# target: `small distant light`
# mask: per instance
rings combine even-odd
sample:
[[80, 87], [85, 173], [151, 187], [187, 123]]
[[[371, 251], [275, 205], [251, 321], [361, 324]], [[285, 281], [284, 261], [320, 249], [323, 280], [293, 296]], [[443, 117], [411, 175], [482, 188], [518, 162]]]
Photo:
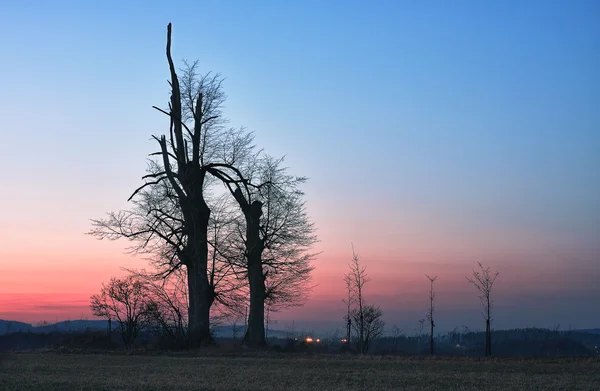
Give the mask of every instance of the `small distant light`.
[[346, 343], [347, 343], [347, 338], [346, 340], [345, 338], [341, 340], [341, 342]]
[[320, 343], [320, 339], [316, 339], [316, 342], [319, 343]]
[[458, 345], [457, 343], [456, 348], [460, 348], [461, 347], [459, 343]]
[[304, 340], [308, 343], [309, 343], [313, 342], [313, 338], [309, 337], [308, 337]]

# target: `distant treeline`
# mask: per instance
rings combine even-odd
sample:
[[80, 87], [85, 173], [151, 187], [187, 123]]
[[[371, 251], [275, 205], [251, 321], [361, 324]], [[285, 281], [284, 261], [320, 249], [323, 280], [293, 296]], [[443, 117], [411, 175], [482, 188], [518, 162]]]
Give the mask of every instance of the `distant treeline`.
[[[598, 346], [600, 346], [600, 334], [592, 331], [565, 331], [537, 328], [525, 328], [523, 329], [499, 330], [492, 332], [492, 337], [495, 356], [579, 356], [598, 355]], [[481, 355], [484, 350], [485, 340], [485, 332], [451, 332], [443, 335], [439, 335], [435, 338], [436, 348], [436, 355]], [[381, 353], [410, 354], [427, 354], [429, 347], [427, 335], [409, 337], [401, 336], [380, 338], [374, 348]]]
[[[0, 336], [0, 350], [69, 349], [90, 350], [123, 348], [122, 342], [117, 333], [113, 332], [109, 339], [106, 321], [74, 321], [36, 327], [16, 327], [16, 331], [0, 329], [4, 334]], [[493, 330], [494, 356], [598, 356], [600, 344], [600, 329], [589, 330], [565, 331], [537, 328]], [[338, 333], [323, 334], [315, 333], [292, 333], [279, 330], [269, 330], [270, 335], [269, 342], [270, 349], [282, 352], [305, 352], [342, 353], [351, 354], [357, 353], [340, 339]], [[454, 331], [435, 337], [436, 355], [465, 356], [482, 355], [485, 343], [485, 332], [458, 332]], [[374, 343], [369, 353], [379, 355], [427, 355], [429, 350], [429, 340], [427, 335], [408, 336], [399, 334], [378, 338]], [[159, 333], [147, 331], [143, 333], [136, 344], [137, 348], [161, 350], [178, 347], [169, 346], [169, 340]], [[241, 346], [243, 331], [237, 329], [238, 338], [232, 338], [233, 330], [226, 325], [213, 330], [217, 344], [232, 346]], [[6, 321], [0, 321], [0, 326], [5, 326]], [[14, 324], [27, 325], [15, 321]]]

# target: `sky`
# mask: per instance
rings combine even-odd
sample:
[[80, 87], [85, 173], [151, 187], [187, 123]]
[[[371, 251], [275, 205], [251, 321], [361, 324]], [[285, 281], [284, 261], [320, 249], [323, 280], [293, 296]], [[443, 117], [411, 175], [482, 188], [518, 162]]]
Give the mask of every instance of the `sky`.
[[599, 1], [314, 1], [292, 2], [264, 1], [5, 1], [0, 2], [0, 164], [3, 170], [0, 198], [0, 318], [31, 322], [91, 318], [89, 299], [110, 277], [123, 274], [121, 267], [144, 268], [146, 261], [124, 253], [127, 243], [99, 241], [85, 234], [91, 227], [89, 220], [127, 207], [127, 197], [142, 183], [147, 155], [157, 149], [151, 135], [164, 133], [168, 125], [152, 105], [166, 106], [169, 97], [168, 70], [165, 54], [166, 24], [173, 22], [173, 58], [199, 61], [201, 71], [221, 72], [228, 97], [224, 110], [232, 126], [255, 131], [256, 142], [272, 155], [284, 156], [291, 173], [311, 178], [305, 186], [308, 212], [317, 226], [319, 238], [311, 298], [303, 307], [272, 314], [278, 327], [343, 328], [344, 275], [354, 247], [372, 279], [365, 289], [366, 302], [381, 306], [388, 328], [395, 324], [411, 333], [427, 310], [428, 275], [436, 276], [438, 332], [463, 326], [484, 329], [478, 295], [465, 279], [479, 261], [500, 273], [495, 286], [494, 327], [600, 327], [600, 23]]

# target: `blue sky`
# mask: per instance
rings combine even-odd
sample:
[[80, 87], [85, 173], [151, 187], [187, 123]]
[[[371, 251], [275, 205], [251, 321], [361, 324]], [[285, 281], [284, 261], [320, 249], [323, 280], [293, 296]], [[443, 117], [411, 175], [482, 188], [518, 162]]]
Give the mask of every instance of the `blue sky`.
[[[221, 72], [226, 78], [226, 113], [232, 124], [256, 131], [257, 142], [273, 155], [285, 155], [292, 172], [312, 178], [306, 187], [309, 211], [318, 225], [326, 261], [320, 266], [323, 280], [347, 263], [351, 240], [357, 245], [376, 277], [404, 264], [459, 265], [468, 272], [476, 260], [486, 261], [507, 274], [535, 276], [540, 267], [551, 271], [553, 281], [570, 268], [600, 276], [594, 266], [600, 259], [600, 3], [596, 1], [388, 1], [360, 2], [206, 1], [148, 2], [134, 1], [44, 2], [4, 0], [0, 5], [0, 41], [3, 53], [0, 65], [0, 159], [6, 170], [2, 179], [10, 190], [0, 196], [5, 221], [0, 228], [7, 239], [0, 260], [5, 268], [17, 254], [38, 260], [35, 250], [21, 246], [31, 235], [44, 237], [38, 247], [70, 260], [101, 246], [81, 234], [89, 229], [88, 219], [126, 206], [125, 200], [143, 176], [146, 155], [156, 148], [149, 135], [164, 133], [167, 122], [151, 105], [165, 106], [168, 98], [167, 67], [164, 51], [167, 22], [173, 22], [174, 58], [199, 59], [202, 70]], [[575, 276], [562, 282], [596, 304], [599, 291]]]

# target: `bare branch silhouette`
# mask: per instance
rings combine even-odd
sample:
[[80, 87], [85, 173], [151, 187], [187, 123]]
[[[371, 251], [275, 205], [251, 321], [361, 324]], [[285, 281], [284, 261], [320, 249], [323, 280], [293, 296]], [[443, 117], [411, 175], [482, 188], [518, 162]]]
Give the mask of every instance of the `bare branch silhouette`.
[[491, 312], [493, 304], [493, 300], [491, 299], [492, 287], [499, 273], [498, 271], [492, 274], [490, 267], [484, 268], [480, 261], [478, 263], [480, 271], [473, 270], [472, 277], [466, 277], [467, 280], [479, 291], [480, 295], [479, 297], [481, 301], [484, 311], [483, 315], [485, 319], [486, 323], [485, 355], [487, 356], [491, 355], [491, 320], [492, 322]]
[[435, 326], [434, 319], [435, 305], [434, 307], [435, 292], [433, 286], [434, 282], [437, 280], [437, 276], [433, 277], [426, 275], [427, 279], [430, 281], [429, 300], [430, 304], [429, 309], [427, 315], [427, 319], [430, 324], [430, 355], [434, 355], [434, 338], [433, 331]]

